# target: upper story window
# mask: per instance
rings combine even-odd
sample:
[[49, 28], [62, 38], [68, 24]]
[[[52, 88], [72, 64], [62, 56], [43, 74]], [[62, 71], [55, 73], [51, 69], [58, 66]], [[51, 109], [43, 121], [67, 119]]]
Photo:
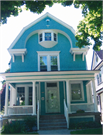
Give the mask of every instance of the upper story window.
[[56, 71], [60, 70], [59, 55], [59, 51], [53, 52], [49, 51], [51, 52], [37, 52], [38, 54], [38, 71]]
[[47, 71], [47, 56], [40, 56], [40, 71]]
[[51, 71], [57, 71], [58, 70], [57, 57], [58, 56], [50, 56], [50, 60], [51, 64], [50, 67], [51, 65]]
[[44, 32], [40, 34], [39, 35], [39, 42], [46, 41], [57, 41], [57, 34], [52, 32]]
[[42, 40], [42, 34], [40, 34], [39, 39], [41, 43]]
[[97, 76], [97, 84], [100, 85], [98, 84], [102, 83], [102, 76], [101, 71]]
[[38, 36], [39, 42], [39, 44], [44, 47], [46, 48], [50, 48], [56, 45], [58, 41], [57, 38], [57, 32], [54, 30], [43, 30], [41, 31], [40, 31], [38, 35], [39, 37]]
[[98, 62], [98, 57], [96, 53], [96, 62]]
[[45, 33], [45, 41], [51, 41], [51, 33]]

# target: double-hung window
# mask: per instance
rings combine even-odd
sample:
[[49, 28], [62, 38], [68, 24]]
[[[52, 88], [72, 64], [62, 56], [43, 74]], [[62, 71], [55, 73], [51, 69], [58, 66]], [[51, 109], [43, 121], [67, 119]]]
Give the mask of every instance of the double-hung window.
[[83, 94], [83, 84], [80, 82], [76, 82], [78, 83], [71, 83], [71, 100], [74, 101], [80, 101], [84, 99]]
[[38, 54], [38, 71], [56, 71], [60, 70], [59, 56], [59, 52], [61, 51], [55, 51], [53, 52], [49, 51], [51, 52], [48, 51], [46, 52], [37, 52]]
[[47, 71], [47, 56], [40, 56], [40, 71]]
[[50, 56], [50, 62], [51, 66], [50, 64], [51, 71], [57, 71], [58, 70], [57, 57], [58, 56]]

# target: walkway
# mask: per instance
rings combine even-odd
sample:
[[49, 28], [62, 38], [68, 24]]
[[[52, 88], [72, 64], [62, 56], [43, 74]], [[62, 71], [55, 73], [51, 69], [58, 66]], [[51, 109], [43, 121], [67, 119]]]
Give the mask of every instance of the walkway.
[[70, 131], [72, 130], [65, 129], [62, 129], [58, 130], [42, 130], [38, 131], [39, 135], [47, 134], [52, 135], [52, 134], [59, 135], [70, 135]]

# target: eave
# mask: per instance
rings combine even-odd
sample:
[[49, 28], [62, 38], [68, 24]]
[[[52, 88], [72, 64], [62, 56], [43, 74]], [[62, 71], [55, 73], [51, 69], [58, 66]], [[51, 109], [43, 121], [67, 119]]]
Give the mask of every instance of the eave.
[[0, 76], [4, 76], [6, 81], [13, 82], [30, 82], [34, 80], [37, 81], [54, 81], [58, 80], [56, 81], [75, 80], [90, 80], [94, 79], [95, 75], [96, 75], [101, 71], [97, 70], [93, 70], [95, 71], [59, 71], [51, 72], [53, 71], [49, 72], [23, 72], [19, 73], [21, 72], [17, 73], [1, 73]]

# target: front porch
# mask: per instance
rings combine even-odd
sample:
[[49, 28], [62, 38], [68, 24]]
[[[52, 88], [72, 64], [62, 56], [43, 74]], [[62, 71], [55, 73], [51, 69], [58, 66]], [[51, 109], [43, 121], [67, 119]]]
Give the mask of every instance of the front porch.
[[[77, 112], [75, 111], [82, 110], [85, 112], [98, 112], [97, 105], [96, 93], [94, 79], [95, 74], [99, 71], [61, 71], [59, 72], [42, 72], [22, 73], [5, 73], [6, 83], [6, 87], [5, 108], [5, 116], [22, 115], [33, 115], [37, 116], [38, 122], [36, 123], [39, 123], [39, 115], [46, 115], [51, 114], [49, 115], [58, 114], [64, 114], [66, 118], [67, 124], [68, 129], [69, 127], [69, 114], [73, 114]], [[8, 88], [10, 85], [10, 102], [8, 106]]]

